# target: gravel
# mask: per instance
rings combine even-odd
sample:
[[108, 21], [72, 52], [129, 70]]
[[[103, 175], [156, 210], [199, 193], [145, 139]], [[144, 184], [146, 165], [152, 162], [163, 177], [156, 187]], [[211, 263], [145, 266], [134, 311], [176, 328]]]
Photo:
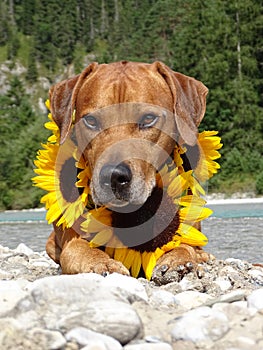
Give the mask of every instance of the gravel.
[[182, 280], [176, 281], [160, 286], [141, 278], [140, 279], [114, 274], [105, 277], [95, 274], [61, 275], [59, 266], [49, 259], [45, 252], [37, 253], [21, 243], [15, 250], [0, 246], [0, 337], [1, 349], [22, 349], [109, 350], [193, 350], [198, 349], [263, 350], [263, 266], [259, 265], [255, 266], [245, 261], [237, 259], [216, 260], [200, 265], [197, 273], [193, 271], [184, 276]]

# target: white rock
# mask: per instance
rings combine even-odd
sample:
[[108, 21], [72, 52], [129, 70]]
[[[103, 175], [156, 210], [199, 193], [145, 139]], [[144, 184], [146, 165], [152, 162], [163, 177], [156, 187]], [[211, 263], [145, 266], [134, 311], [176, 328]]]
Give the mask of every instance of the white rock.
[[14, 349], [18, 348], [13, 345], [15, 345], [15, 341], [19, 336], [20, 331], [21, 333], [21, 328], [19, 322], [12, 318], [0, 318], [0, 339], [1, 349]]
[[183, 291], [185, 291], [191, 289], [192, 289], [193, 285], [193, 282], [190, 280], [189, 279], [186, 275], [179, 283], [179, 284]]
[[84, 327], [92, 330], [96, 332], [102, 333], [117, 339], [120, 343], [125, 344], [132, 340], [142, 336], [143, 332], [142, 322], [137, 313], [129, 303], [129, 294], [121, 289], [116, 287], [107, 287], [103, 285], [104, 277], [94, 274], [80, 274], [78, 275], [66, 275], [46, 277], [35, 281], [27, 285], [27, 297], [21, 300], [16, 308], [16, 319], [25, 327], [29, 329], [37, 327], [39, 323], [45, 328], [67, 332], [76, 327]]
[[234, 305], [235, 305], [246, 310], [247, 310], [248, 306], [247, 301], [243, 300], [239, 301], [236, 301], [231, 304]]
[[164, 290], [158, 289], [157, 289], [153, 291], [151, 295], [150, 302], [156, 305], [161, 306], [172, 306], [176, 304], [176, 300], [174, 295], [170, 292]]
[[107, 350], [118, 350], [123, 349], [121, 345], [118, 341], [113, 338], [103, 334], [95, 332], [83, 327], [77, 327], [69, 331], [66, 335], [66, 339], [69, 341], [75, 341], [81, 346], [89, 345], [89, 347], [97, 345], [98, 346], [104, 347]]
[[246, 295], [246, 292], [243, 290], [242, 289], [240, 290], [237, 289], [237, 290], [232, 291], [219, 297], [218, 296], [217, 302], [226, 302], [228, 303], [242, 300]]
[[8, 247], [0, 245], [0, 252], [1, 256], [3, 254], [7, 254], [11, 251], [10, 250]]
[[26, 292], [22, 290], [18, 282], [14, 281], [10, 281], [0, 280], [0, 315], [3, 315], [8, 312], [12, 310], [18, 302], [26, 296]]
[[53, 331], [39, 328], [35, 328], [31, 330], [26, 334], [26, 338], [31, 339], [35, 342], [33, 343], [40, 348], [45, 349], [55, 350], [64, 348], [66, 344], [66, 340], [61, 333], [57, 331]]
[[110, 286], [117, 287], [126, 291], [143, 300], [148, 301], [148, 297], [145, 289], [143, 285], [136, 279], [129, 276], [122, 275], [117, 273], [113, 273], [104, 278], [103, 285], [108, 286]]
[[0, 270], [0, 279], [3, 280], [7, 280], [12, 279], [12, 273], [9, 272], [5, 270], [1, 269]]
[[186, 309], [189, 309], [197, 307], [203, 304], [212, 299], [209, 295], [195, 291], [185, 291], [183, 292], [178, 294], [174, 296], [175, 303], [181, 306]]
[[85, 346], [80, 349], [82, 350], [108, 350], [108, 348], [100, 341], [96, 341], [98, 342], [95, 342], [91, 344]]
[[146, 343], [136, 344], [126, 345], [124, 348], [124, 350], [173, 350], [172, 346], [167, 343], [159, 342], [161, 343]]
[[58, 298], [65, 299], [69, 302], [71, 300], [76, 302], [77, 297], [85, 297], [87, 300], [86, 290], [90, 292], [93, 291], [98, 290], [99, 285], [101, 280], [103, 280], [103, 277], [97, 274], [77, 274], [75, 275], [68, 275], [50, 276], [39, 279], [33, 282], [28, 289], [33, 296], [37, 298], [42, 298], [46, 301], [50, 303], [54, 301], [56, 303], [58, 302]]
[[244, 300], [240, 301], [237, 301], [232, 303], [233, 306], [236, 306], [240, 308], [241, 309], [243, 309], [247, 316], [251, 317], [255, 315], [257, 313], [257, 309], [253, 307], [248, 307], [248, 302]]
[[[39, 83], [44, 90], [49, 90], [49, 89], [51, 85], [49, 80], [45, 77], [39, 77], [38, 80]], [[43, 107], [43, 109], [44, 113], [46, 113], [46, 108], [45, 111]]]
[[58, 328], [64, 331], [68, 331], [75, 327], [82, 327], [90, 329], [96, 332], [105, 334], [118, 340], [121, 344], [125, 344], [132, 340], [142, 336], [143, 327], [140, 319], [136, 312], [132, 307], [132, 306], [123, 302], [106, 299], [87, 303], [86, 306], [77, 312], [74, 312], [60, 319], [57, 324]]
[[240, 306], [237, 301], [233, 303], [217, 303], [212, 306], [212, 309], [219, 311], [225, 314], [229, 321], [231, 325], [235, 324], [239, 324], [243, 321], [245, 321], [250, 317], [252, 317], [255, 313], [254, 314], [254, 309], [249, 309], [241, 304]]
[[245, 261], [239, 259], [233, 258], [229, 258], [225, 260], [225, 262], [230, 264], [235, 267], [236, 267], [241, 270], [243, 271], [244, 270], [250, 266], [252, 266], [251, 264]]
[[243, 348], [245, 347], [249, 348], [250, 346], [254, 346], [256, 344], [255, 340], [247, 337], [241, 336], [237, 338], [236, 341], [239, 345], [239, 346]]
[[219, 277], [213, 282], [218, 285], [221, 290], [221, 291], [225, 291], [229, 290], [232, 286], [230, 281], [226, 278], [222, 277]]
[[30, 282], [27, 280], [23, 278], [16, 280], [17, 283], [21, 289], [25, 290], [25, 288], [32, 282]]
[[49, 268], [50, 266], [50, 265], [48, 261], [38, 260], [34, 260], [36, 261], [31, 261], [30, 264], [30, 266], [35, 267], [40, 267]]
[[250, 308], [254, 308], [258, 310], [262, 310], [263, 308], [263, 288], [255, 290], [247, 297], [248, 307]]
[[20, 75], [26, 72], [27, 70], [21, 63], [17, 62], [16, 62], [14, 66], [12, 67], [11, 72], [14, 75]]
[[259, 285], [263, 285], [263, 272], [262, 268], [261, 270], [255, 269], [251, 269], [253, 270], [249, 270], [248, 273], [253, 279], [255, 282], [261, 284]]
[[74, 276], [79, 276], [77, 277], [86, 281], [95, 282], [103, 282], [105, 278], [101, 275], [94, 273], [82, 273]]
[[221, 312], [212, 309], [208, 307], [200, 307], [193, 310], [188, 311], [181, 317], [175, 320], [175, 325], [172, 330], [171, 335], [173, 340], [188, 340], [194, 342], [199, 342], [208, 340], [215, 341], [223, 336], [229, 329], [229, 325], [227, 317]]
[[19, 253], [25, 254], [25, 255], [29, 256], [35, 253], [34, 252], [34, 251], [23, 243], [21, 243], [16, 247], [18, 248], [14, 249], [14, 252]]

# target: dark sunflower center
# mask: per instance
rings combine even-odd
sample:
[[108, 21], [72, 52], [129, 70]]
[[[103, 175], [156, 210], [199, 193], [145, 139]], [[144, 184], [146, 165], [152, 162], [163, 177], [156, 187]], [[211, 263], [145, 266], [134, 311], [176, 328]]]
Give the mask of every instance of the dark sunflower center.
[[186, 172], [192, 169], [195, 169], [197, 165], [200, 158], [200, 151], [198, 145], [193, 145], [195, 146], [187, 146], [187, 150], [186, 153], [182, 154], [181, 157], [183, 161], [183, 163], [184, 171]]
[[179, 226], [179, 220], [178, 207], [173, 202], [171, 198], [160, 188], [156, 187], [153, 191], [151, 195], [147, 200], [144, 205], [137, 209], [135, 206], [129, 208], [129, 213], [126, 206], [125, 213], [112, 211], [112, 225], [114, 228], [114, 232], [123, 243], [123, 244], [140, 252], [148, 251], [153, 251], [167, 243], [171, 240]]
[[70, 158], [66, 160], [62, 166], [59, 176], [60, 184], [60, 190], [64, 199], [68, 202], [72, 203], [76, 201], [79, 197], [79, 193], [78, 189], [75, 185], [77, 178], [77, 169], [75, 165], [75, 161], [76, 162], [74, 158]]

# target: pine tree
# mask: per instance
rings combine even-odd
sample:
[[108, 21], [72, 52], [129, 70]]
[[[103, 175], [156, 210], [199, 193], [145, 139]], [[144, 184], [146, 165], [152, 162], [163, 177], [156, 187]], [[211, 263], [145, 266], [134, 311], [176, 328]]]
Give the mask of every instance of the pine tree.
[[58, 53], [57, 36], [58, 31], [59, 27], [57, 19], [60, 14], [60, 7], [58, 2], [54, 0], [36, 0], [36, 10], [34, 20], [34, 47], [36, 51], [37, 57], [39, 61], [44, 63], [49, 70], [54, 71], [57, 60]]
[[[31, 148], [33, 143], [32, 140], [32, 135], [27, 134], [26, 130], [31, 124], [35, 122], [35, 117], [27, 95], [21, 82], [16, 76], [10, 81], [10, 87], [5, 95], [0, 96], [1, 109], [0, 112], [0, 126], [1, 130], [0, 139], [0, 146], [1, 150], [0, 157], [0, 187], [1, 191], [0, 196], [0, 208], [14, 208], [13, 204], [17, 197], [15, 194], [23, 183], [29, 166], [28, 159], [28, 155], [33, 156]], [[27, 190], [30, 188], [31, 184], [27, 183]], [[26, 199], [26, 196], [27, 191], [22, 194]], [[26, 142], [28, 146], [24, 146]], [[32, 172], [32, 164], [30, 168]], [[21, 201], [22, 206], [20, 208], [24, 206]], [[17, 209], [19, 204], [18, 202]]]
[[4, 45], [7, 43], [8, 39], [8, 35], [10, 31], [8, 23], [8, 16], [7, 7], [5, 2], [1, 1], [0, 4], [0, 45]]
[[36, 60], [35, 50], [33, 46], [32, 45], [30, 52], [29, 50], [27, 70], [26, 77], [27, 80], [32, 83], [36, 82], [38, 77], [38, 73], [37, 69]]
[[15, 27], [13, 28], [9, 27], [8, 29], [8, 33], [7, 52], [7, 56], [8, 60], [14, 60], [17, 55], [19, 47], [20, 47], [20, 42], [18, 36], [18, 34]]
[[262, 158], [262, 108], [259, 104], [259, 66], [257, 61], [258, 53], [258, 36], [254, 34], [259, 31], [261, 14], [260, 5], [253, 0], [234, 2], [209, 0], [205, 2], [198, 0], [194, 2], [185, 0], [181, 5], [181, 21], [175, 31], [171, 41], [174, 61], [173, 67], [204, 82], [210, 88], [206, 116], [202, 124], [203, 128], [214, 128], [220, 131], [225, 145], [222, 151], [223, 155], [221, 177], [228, 178], [229, 174], [242, 173], [252, 174], [263, 166], [262, 162], [256, 160]]
[[58, 22], [58, 28], [56, 34], [56, 40], [54, 41], [56, 46], [59, 47], [59, 54], [63, 61], [65, 65], [72, 63], [74, 55], [74, 50], [76, 42], [77, 30], [76, 21], [77, 23], [76, 11], [77, 5], [77, 1], [72, 1], [68, 0], [61, 3], [60, 15], [57, 20]]

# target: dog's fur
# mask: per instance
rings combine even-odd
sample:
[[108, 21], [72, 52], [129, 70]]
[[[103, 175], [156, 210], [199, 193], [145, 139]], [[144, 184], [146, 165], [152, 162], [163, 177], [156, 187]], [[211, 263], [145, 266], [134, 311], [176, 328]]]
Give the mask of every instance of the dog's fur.
[[[155, 189], [156, 181], [156, 170], [162, 166], [166, 157], [172, 153], [176, 143], [183, 143], [195, 147], [197, 135], [197, 128], [205, 113], [207, 89], [202, 83], [194, 79], [173, 71], [161, 62], [149, 64], [122, 61], [110, 64], [102, 64], [92, 63], [79, 75], [55, 85], [50, 89], [51, 112], [61, 134], [60, 141], [62, 145], [70, 133], [72, 122], [72, 115], [75, 110], [75, 128], [74, 137], [88, 164], [92, 175], [90, 184], [92, 196], [95, 205], [107, 205], [113, 208], [121, 208], [127, 205], [149, 207], [158, 196]], [[54, 230], [47, 241], [46, 250], [50, 257], [61, 265], [63, 273], [94, 272], [98, 273], [117, 272], [124, 274], [129, 274], [126, 268], [119, 262], [112, 259], [103, 251], [96, 248], [90, 248], [88, 242], [72, 228], [63, 230], [54, 223]], [[198, 248], [182, 245], [159, 258], [156, 269], [164, 271], [163, 265], [169, 270], [175, 269], [179, 265], [184, 265], [188, 262], [196, 263], [208, 259], [208, 255]], [[129, 184], [115, 191], [115, 197], [101, 183], [102, 171], [107, 179], [107, 170], [120, 163], [124, 165], [124, 175], [129, 178]], [[142, 130], [138, 126], [139, 120], [148, 113], [158, 114], [158, 119], [154, 127], [148, 127]], [[150, 244], [154, 244], [155, 248], [163, 244], [161, 232], [156, 241], [149, 240], [148, 246], [142, 245], [137, 249], [151, 251]], [[92, 130], [94, 119], [87, 128], [84, 121], [87, 115], [95, 115], [98, 125]], [[173, 220], [178, 220], [177, 216], [173, 213]], [[139, 103], [137, 108], [133, 103]]]

